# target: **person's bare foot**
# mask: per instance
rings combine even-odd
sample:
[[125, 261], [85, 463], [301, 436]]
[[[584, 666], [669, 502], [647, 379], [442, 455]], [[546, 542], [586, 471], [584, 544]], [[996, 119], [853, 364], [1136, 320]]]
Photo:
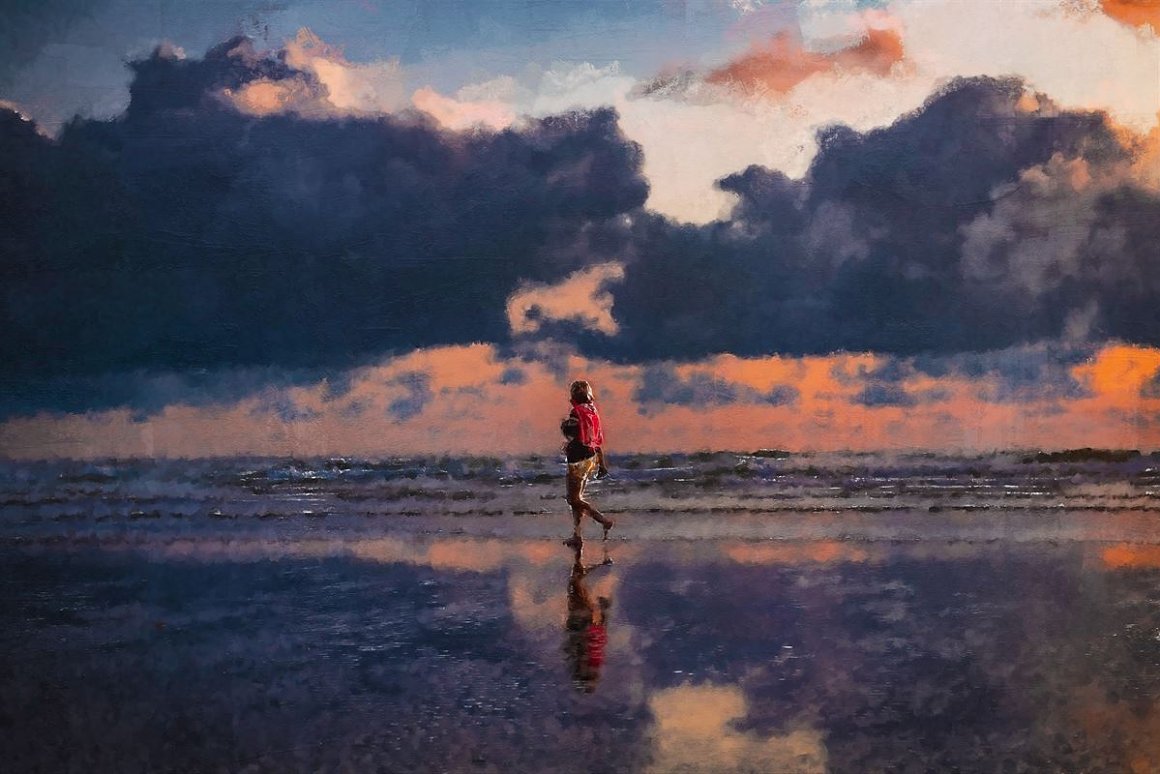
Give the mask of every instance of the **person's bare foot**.
[[615, 525], [615, 521], [610, 519], [603, 525], [603, 539], [607, 541], [609, 532]]

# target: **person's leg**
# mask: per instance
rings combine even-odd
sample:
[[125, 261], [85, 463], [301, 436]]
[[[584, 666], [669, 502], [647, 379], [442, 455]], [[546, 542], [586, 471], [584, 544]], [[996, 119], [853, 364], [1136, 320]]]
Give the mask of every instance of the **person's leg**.
[[607, 541], [608, 534], [615, 524], [615, 521], [609, 517], [605, 516], [594, 508], [591, 508], [592, 517], [601, 524], [603, 528], [603, 538]]
[[571, 508], [573, 519], [573, 533], [571, 538], [578, 546], [582, 539], [582, 530], [581, 523], [583, 510], [581, 506], [573, 505]]
[[606, 540], [609, 531], [614, 525], [614, 521], [603, 515], [602, 513], [583, 498], [586, 482], [588, 478], [596, 469], [596, 458], [592, 458], [586, 469], [586, 474], [580, 480], [578, 491], [578, 502], [593, 520], [602, 525], [603, 529], [603, 536]]
[[581, 524], [585, 504], [582, 498], [583, 484], [583, 471], [581, 467], [575, 464], [568, 464], [566, 481], [567, 501], [572, 512], [574, 529], [572, 537], [566, 543], [578, 545], [582, 541]]

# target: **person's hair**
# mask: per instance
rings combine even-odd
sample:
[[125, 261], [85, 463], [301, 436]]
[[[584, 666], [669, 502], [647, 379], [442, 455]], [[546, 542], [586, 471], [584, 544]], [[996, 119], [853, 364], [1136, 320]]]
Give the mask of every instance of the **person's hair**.
[[590, 389], [590, 383], [584, 380], [576, 380], [571, 383], [570, 388], [570, 393], [571, 399], [575, 402], [586, 402], [588, 398], [588, 393]]

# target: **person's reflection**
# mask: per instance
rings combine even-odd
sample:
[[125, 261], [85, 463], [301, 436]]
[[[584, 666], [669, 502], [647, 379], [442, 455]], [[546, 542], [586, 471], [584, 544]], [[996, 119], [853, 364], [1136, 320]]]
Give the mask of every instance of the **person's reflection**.
[[571, 671], [573, 683], [578, 690], [588, 693], [594, 692], [604, 661], [607, 642], [607, 612], [612, 602], [604, 596], [594, 599], [587, 585], [587, 574], [597, 567], [613, 564], [606, 546], [603, 551], [603, 560], [598, 564], [584, 566], [582, 546], [576, 544], [573, 548], [574, 560], [568, 583], [567, 597], [568, 611], [566, 622], [566, 637], [564, 649]]

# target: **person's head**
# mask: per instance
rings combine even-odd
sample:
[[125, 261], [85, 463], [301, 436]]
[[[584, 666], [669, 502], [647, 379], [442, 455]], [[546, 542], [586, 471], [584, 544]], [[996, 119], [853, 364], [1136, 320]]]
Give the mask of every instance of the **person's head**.
[[594, 399], [594, 394], [591, 386], [586, 380], [576, 380], [570, 386], [570, 392], [571, 400], [576, 403], [591, 403]]

